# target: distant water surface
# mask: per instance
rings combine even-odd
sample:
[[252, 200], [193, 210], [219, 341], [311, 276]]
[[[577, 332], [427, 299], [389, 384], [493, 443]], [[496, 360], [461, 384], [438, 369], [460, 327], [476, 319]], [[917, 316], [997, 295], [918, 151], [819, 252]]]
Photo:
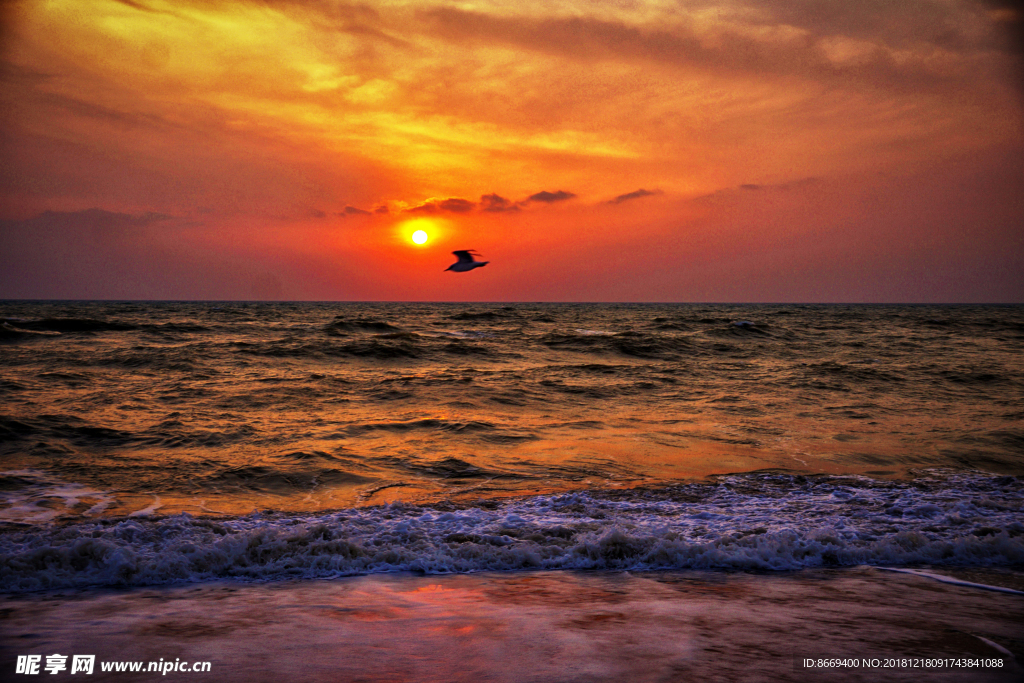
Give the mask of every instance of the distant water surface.
[[[1024, 562], [1021, 476], [1024, 472], [1024, 306], [197, 303], [0, 303], [0, 521], [7, 523], [5, 579], [14, 587], [143, 582], [238, 575], [361, 573], [419, 566], [430, 571], [573, 566], [627, 566], [744, 566], [762, 542], [788, 548], [764, 566], [803, 566], [792, 548], [813, 542], [806, 528], [857, 531], [807, 552], [805, 564], [883, 562], [896, 533], [919, 533], [892, 561], [941, 560], [940, 544], [968, 543], [945, 556], [961, 563]], [[283, 565], [220, 548], [203, 561], [161, 544], [172, 526], [178, 539], [206, 551], [232, 538], [248, 544], [260, 532], [284, 544]], [[348, 563], [307, 554], [311, 541], [350, 543]], [[306, 538], [306, 552], [288, 547], [283, 528]], [[73, 538], [89, 532], [99, 546], [75, 551]], [[111, 575], [111, 559], [120, 548], [133, 558]], [[155, 561], [169, 552], [182, 554], [176, 570]], [[51, 564], [33, 554], [54, 551]]]

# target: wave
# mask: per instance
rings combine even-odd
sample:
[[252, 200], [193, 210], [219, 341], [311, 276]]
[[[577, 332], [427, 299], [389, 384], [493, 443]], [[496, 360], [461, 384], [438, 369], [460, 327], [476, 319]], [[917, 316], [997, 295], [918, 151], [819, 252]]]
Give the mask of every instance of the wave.
[[169, 322], [165, 323], [143, 325], [142, 329], [149, 333], [160, 336], [173, 336], [177, 334], [187, 334], [213, 331], [213, 328], [192, 322]]
[[[717, 325], [703, 332], [710, 336], [720, 338], [755, 338], [778, 339], [791, 339], [795, 337], [794, 333], [789, 330], [775, 327], [764, 322], [754, 322], [745, 320], [730, 321], [724, 328]], [[709, 320], [705, 321], [700, 322], [718, 322]]]
[[[12, 592], [74, 587], [144, 585], [224, 579], [268, 580], [331, 577], [397, 571], [436, 573], [537, 569], [710, 569], [777, 570], [860, 565], [897, 566], [921, 564], [959, 566], [998, 566], [1024, 563], [1024, 488], [1019, 478], [972, 473], [931, 473], [909, 482], [876, 481], [860, 477], [806, 477], [772, 473], [724, 476], [709, 482], [658, 489], [577, 492], [460, 505], [448, 502], [425, 506], [396, 504], [301, 516], [264, 513], [231, 518], [138, 517], [26, 528], [9, 526], [0, 538], [0, 588]], [[472, 465], [451, 458], [436, 464], [467, 476]]]
[[89, 318], [45, 318], [37, 320], [4, 319], [4, 322], [23, 331], [35, 331], [69, 333], [83, 333], [113, 331], [126, 331], [139, 329], [137, 325], [116, 321], [108, 321]]
[[466, 311], [447, 316], [450, 320], [495, 320], [506, 319], [510, 317], [518, 317], [514, 310], [506, 308], [501, 311]]
[[691, 342], [686, 337], [661, 335], [632, 331], [614, 333], [610, 332], [590, 330], [578, 330], [574, 332], [553, 332], [543, 335], [539, 341], [544, 345], [553, 349], [598, 354], [608, 353], [641, 358], [664, 359], [676, 358], [682, 352], [692, 352]]
[[402, 330], [402, 328], [387, 322], [373, 319], [359, 319], [347, 320], [340, 316], [324, 327], [324, 331], [329, 335], [334, 336], [343, 336], [353, 332], [366, 332], [375, 333], [398, 332]]
[[410, 359], [419, 357], [425, 350], [415, 342], [416, 335], [408, 333], [387, 333], [364, 339], [358, 339], [340, 344], [335, 341], [297, 340], [284, 340], [262, 343], [236, 342], [231, 343], [237, 353], [276, 358], [325, 358], [341, 356], [349, 356], [374, 360]]
[[30, 330], [17, 327], [4, 320], [0, 325], [0, 341], [17, 341], [29, 339], [37, 339], [45, 337], [60, 336], [60, 332]]
[[485, 441], [493, 443], [506, 444], [534, 440], [538, 438], [535, 434], [527, 431], [505, 429], [493, 423], [482, 421], [457, 421], [434, 418], [427, 418], [413, 421], [398, 421], [367, 423], [350, 425], [343, 430], [344, 435], [355, 437], [380, 432], [387, 432], [400, 434], [416, 431], [441, 432], [463, 435], [473, 435]]
[[827, 361], [822, 363], [813, 364], [806, 366], [806, 372], [811, 375], [828, 379], [837, 379], [843, 381], [851, 381], [865, 384], [874, 382], [885, 383], [894, 383], [905, 382], [906, 378], [888, 370], [880, 369], [863, 364], [857, 365], [839, 363], [834, 361]]
[[51, 439], [62, 439], [80, 445], [122, 445], [130, 442], [135, 438], [132, 434], [120, 430], [88, 424], [80, 418], [69, 415], [53, 415], [46, 414], [31, 418], [16, 419], [0, 415], [0, 435], [8, 441]]
[[250, 442], [258, 432], [251, 424], [238, 424], [229, 429], [219, 430], [190, 429], [176, 419], [172, 418], [141, 432], [134, 439], [142, 445], [170, 448], [193, 447], [208, 448]]
[[317, 468], [304, 471], [291, 470], [284, 472], [275, 467], [251, 465], [225, 469], [212, 476], [194, 482], [204, 488], [220, 488], [226, 486], [245, 490], [275, 493], [290, 493], [297, 490], [310, 491], [322, 485], [331, 485], [358, 484], [376, 481], [344, 470], [329, 468]]
[[40, 415], [35, 417], [15, 419], [0, 414], [0, 437], [9, 442], [28, 441], [48, 443], [64, 441], [76, 446], [109, 448], [129, 445], [160, 446], [166, 448], [193, 447], [214, 447], [252, 441], [258, 430], [248, 424], [238, 424], [223, 430], [190, 429], [174, 417], [181, 414], [174, 413], [168, 419], [139, 432], [134, 432], [92, 424], [73, 415]]
[[434, 418], [420, 419], [422, 420], [372, 423], [360, 425], [354, 425], [346, 430], [349, 434], [356, 435], [364, 432], [381, 430], [399, 432], [423, 429], [456, 432], [471, 432], [492, 430], [496, 428], [492, 423], [477, 421], [464, 422], [452, 421]]
[[445, 345], [442, 349], [445, 353], [460, 356], [485, 356], [492, 355], [492, 351], [485, 347], [475, 344], [466, 343], [462, 341], [455, 341]]

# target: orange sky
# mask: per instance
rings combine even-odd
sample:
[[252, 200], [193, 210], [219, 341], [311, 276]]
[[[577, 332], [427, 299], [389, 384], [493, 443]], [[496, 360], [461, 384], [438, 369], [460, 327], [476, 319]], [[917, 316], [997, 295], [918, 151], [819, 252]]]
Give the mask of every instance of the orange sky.
[[[1024, 302], [1024, 112], [1021, 16], [1014, 3], [947, 0], [713, 0], [340, 3], [329, 0], [17, 0], [3, 4], [2, 173], [0, 184], [0, 298], [444, 300]], [[489, 266], [463, 275], [445, 272], [455, 248], [481, 251]], [[424, 247], [409, 240], [416, 228], [431, 234]]]

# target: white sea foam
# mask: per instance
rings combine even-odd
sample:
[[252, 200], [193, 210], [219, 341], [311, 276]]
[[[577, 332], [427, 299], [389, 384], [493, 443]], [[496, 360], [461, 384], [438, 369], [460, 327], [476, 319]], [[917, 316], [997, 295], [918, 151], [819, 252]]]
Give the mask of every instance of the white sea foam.
[[162, 502], [159, 496], [154, 496], [153, 502], [145, 508], [133, 512], [128, 515], [130, 518], [139, 517], [146, 517], [154, 515], [159, 508], [162, 507]]
[[61, 515], [69, 512], [85, 500], [93, 503], [83, 514], [87, 516], [101, 514], [115, 499], [111, 493], [62, 479], [39, 470], [25, 469], [0, 472], [0, 477], [17, 480], [18, 486], [0, 490], [0, 521], [7, 522], [38, 523], [48, 522]]
[[1017, 478], [962, 474], [897, 483], [857, 478], [806, 478], [777, 475], [748, 475], [722, 478], [717, 484], [694, 484], [665, 491], [587, 492], [531, 497], [466, 507], [394, 505], [301, 516], [266, 513], [223, 519], [196, 518], [185, 515], [153, 519], [131, 518], [8, 530], [0, 539], [0, 585], [8, 592], [93, 585], [138, 585], [234, 578], [263, 580], [298, 577], [325, 577], [396, 571], [437, 573], [532, 569], [707, 569], [786, 570], [820, 566], [905, 565], [993, 566], [1024, 563], [1024, 524], [1020, 523], [1024, 493]]
[[1024, 591], [1021, 591], [1000, 586], [996, 586], [968, 581], [945, 575], [918, 569], [890, 567], [881, 567], [881, 569], [924, 577], [944, 583], [965, 587], [1020, 595], [1024, 595]]

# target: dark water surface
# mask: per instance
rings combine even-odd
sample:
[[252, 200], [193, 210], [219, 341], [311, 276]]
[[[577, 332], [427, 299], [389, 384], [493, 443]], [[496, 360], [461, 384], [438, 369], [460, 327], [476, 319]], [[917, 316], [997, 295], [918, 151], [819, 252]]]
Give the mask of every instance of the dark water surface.
[[1004, 565], [1024, 562], [1024, 306], [176, 303], [0, 302], [0, 523], [0, 583], [12, 590], [84, 585], [141, 584], [233, 577], [321, 576], [412, 569], [431, 572], [524, 568], [784, 568], [860, 564]]

